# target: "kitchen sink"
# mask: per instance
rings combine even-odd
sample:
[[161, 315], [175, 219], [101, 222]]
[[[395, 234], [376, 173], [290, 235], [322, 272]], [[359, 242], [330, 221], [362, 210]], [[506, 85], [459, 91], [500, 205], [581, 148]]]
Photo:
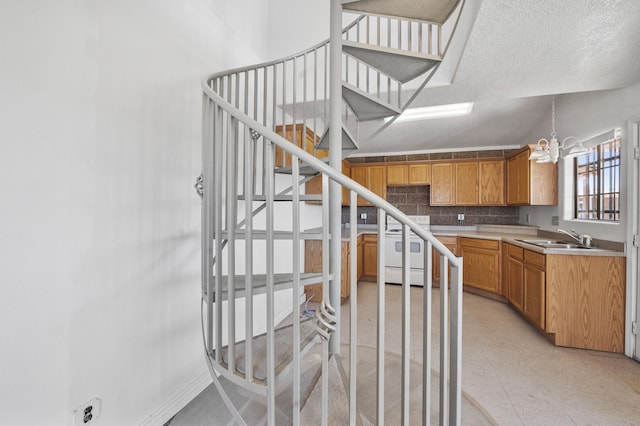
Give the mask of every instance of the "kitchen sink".
[[575, 243], [566, 242], [562, 241], [542, 240], [526, 240], [518, 239], [518, 241], [544, 248], [563, 249], [590, 249], [590, 247], [585, 247]]

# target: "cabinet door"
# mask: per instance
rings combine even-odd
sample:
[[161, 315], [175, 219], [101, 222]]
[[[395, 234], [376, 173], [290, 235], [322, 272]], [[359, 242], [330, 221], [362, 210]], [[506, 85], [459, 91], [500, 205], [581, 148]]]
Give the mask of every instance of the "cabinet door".
[[377, 246], [377, 236], [372, 234], [370, 235], [364, 235], [363, 254], [364, 261], [363, 265], [363, 269], [364, 275], [371, 276], [377, 276], [378, 272], [377, 263], [378, 263], [377, 254], [378, 253]]
[[455, 163], [454, 167], [455, 171], [455, 205], [478, 205], [479, 201], [479, 170], [478, 162], [467, 162], [463, 163]]
[[364, 245], [363, 236], [359, 236], [357, 240], [357, 278], [358, 280], [363, 276], [364, 272], [363, 265], [364, 267]]
[[508, 299], [511, 304], [522, 312], [524, 297], [523, 280], [524, 266], [521, 260], [510, 257], [509, 260], [508, 276], [509, 288], [509, 295]]
[[529, 204], [530, 174], [529, 155], [529, 151], [526, 150], [513, 157], [507, 159], [507, 205], [524, 205]]
[[454, 201], [454, 190], [453, 167], [453, 163], [441, 163], [432, 165], [432, 172], [430, 192], [430, 205], [453, 205]]
[[[305, 183], [305, 194], [322, 194], [322, 177], [323, 176], [319, 175]], [[342, 188], [342, 206], [349, 206], [349, 192], [346, 188]], [[350, 169], [347, 161], [343, 160], [342, 165], [342, 172], [344, 176], [350, 177]], [[323, 202], [313, 200], [315, 201], [306, 201], [307, 204], [320, 204]]]
[[374, 193], [384, 199], [386, 198], [386, 166], [368, 166], [367, 169], [367, 187]]
[[431, 164], [410, 164], [408, 167], [408, 185], [426, 185], [430, 184], [431, 180]]
[[500, 275], [501, 269], [499, 243], [498, 241], [471, 239], [467, 238], [460, 238], [460, 254], [462, 255], [464, 264], [463, 273], [463, 283], [473, 287], [497, 293], [499, 289]]
[[388, 165], [387, 168], [387, 185], [392, 186], [406, 186], [408, 183], [408, 169], [407, 165]]
[[545, 272], [537, 267], [527, 264], [524, 265], [524, 295], [523, 312], [529, 319], [541, 329], [545, 330]]
[[[433, 287], [440, 287], [440, 277], [441, 279], [440, 269], [441, 255], [433, 248], [432, 255], [432, 275]], [[452, 253], [457, 254], [457, 237], [442, 236], [438, 238]], [[450, 266], [449, 271], [450, 273]]]
[[479, 205], [504, 205], [504, 188], [505, 184], [504, 175], [504, 160], [496, 160], [494, 161], [483, 161], [479, 162]]
[[341, 301], [344, 301], [350, 294], [350, 242], [342, 242], [341, 245]]
[[[350, 173], [353, 180], [358, 183], [366, 187], [367, 187], [367, 171], [366, 167], [351, 167]], [[369, 205], [369, 203], [365, 200], [359, 196], [357, 198], [357, 206]]]

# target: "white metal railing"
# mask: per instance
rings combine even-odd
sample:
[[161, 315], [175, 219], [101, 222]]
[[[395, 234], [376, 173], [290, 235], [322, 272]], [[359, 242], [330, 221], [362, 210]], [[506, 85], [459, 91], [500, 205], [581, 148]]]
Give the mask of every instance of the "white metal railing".
[[[355, 197], [360, 196], [378, 208], [378, 271], [378, 418], [384, 418], [384, 313], [385, 309], [384, 286], [384, 231], [385, 216], [390, 215], [403, 224], [404, 265], [402, 346], [403, 420], [408, 421], [409, 394], [407, 390], [410, 334], [408, 294], [409, 290], [409, 231], [426, 241], [424, 304], [425, 313], [424, 322], [424, 419], [429, 419], [430, 361], [431, 297], [431, 248], [442, 254], [440, 298], [440, 415], [445, 424], [458, 423], [460, 418], [460, 405], [462, 261], [427, 231], [423, 230], [392, 205], [299, 148], [231, 105], [209, 88], [204, 88], [204, 112], [203, 235], [203, 301], [206, 312], [204, 323], [207, 352], [213, 369], [234, 382], [267, 397], [268, 423], [275, 424], [275, 398], [275, 382], [273, 314], [275, 287], [273, 265], [275, 230], [274, 207], [275, 147], [291, 154], [293, 169], [291, 174], [293, 223], [290, 236], [294, 254], [301, 243], [299, 224], [299, 160], [323, 175], [323, 199], [327, 199], [328, 181], [333, 180], [349, 190], [351, 200], [350, 215], [353, 220], [356, 214]], [[251, 348], [245, 346], [245, 366], [235, 365], [233, 358], [235, 343], [235, 275], [241, 272], [244, 276], [244, 294], [252, 294], [253, 241], [260, 238], [266, 239], [266, 275], [264, 284], [267, 297], [267, 376], [265, 382], [251, 375]], [[253, 181], [264, 179], [263, 189], [266, 201], [266, 232], [261, 236], [250, 232], [253, 225], [251, 203], [245, 202], [245, 271], [236, 271], [234, 258], [238, 217], [238, 196], [242, 194], [248, 200], [252, 199]], [[299, 419], [300, 401], [299, 340], [294, 343], [292, 379], [295, 397], [293, 419]], [[351, 335], [350, 403], [351, 415], [355, 416], [356, 393], [355, 389], [357, 342], [353, 329]], [[294, 256], [292, 281], [294, 318], [299, 318], [298, 296], [301, 284], [301, 263], [298, 256]], [[252, 341], [251, 297], [246, 297], [246, 342]], [[223, 259], [221, 238], [223, 234], [228, 242], [227, 271], [223, 274], [222, 262], [212, 259]], [[325, 291], [329, 288], [330, 275], [325, 262], [322, 279]], [[352, 303], [350, 324], [357, 325], [357, 305]], [[333, 325], [325, 318], [318, 318], [319, 323], [325, 332]], [[227, 317], [223, 318], [222, 300], [223, 293], [227, 295]], [[227, 327], [228, 338], [226, 347], [222, 342], [223, 324]], [[447, 268], [451, 264], [451, 288], [449, 301]], [[356, 280], [352, 279], [352, 300], [357, 300]], [[323, 246], [328, 247], [327, 227], [323, 227]], [[299, 336], [299, 321], [294, 321], [294, 336]], [[328, 306], [325, 297], [324, 308], [330, 315], [334, 307]], [[262, 151], [266, 159], [262, 164], [256, 159]], [[324, 362], [328, 360], [328, 347], [325, 339]], [[351, 245], [356, 246], [355, 233], [351, 232]], [[328, 384], [324, 383], [324, 402]], [[322, 416], [329, 415], [325, 405]]]

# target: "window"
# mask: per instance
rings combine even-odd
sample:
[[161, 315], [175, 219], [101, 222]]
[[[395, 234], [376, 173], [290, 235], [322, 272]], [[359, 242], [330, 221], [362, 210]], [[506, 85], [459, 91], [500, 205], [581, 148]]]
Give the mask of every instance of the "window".
[[590, 148], [589, 152], [575, 158], [574, 168], [575, 172], [575, 195], [574, 218], [578, 219], [607, 221], [616, 222], [620, 220], [620, 138], [616, 138]]

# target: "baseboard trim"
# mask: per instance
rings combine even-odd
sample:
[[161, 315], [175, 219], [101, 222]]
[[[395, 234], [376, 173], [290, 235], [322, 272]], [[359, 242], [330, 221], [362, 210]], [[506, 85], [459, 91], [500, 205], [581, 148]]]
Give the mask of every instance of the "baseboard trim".
[[212, 379], [208, 370], [206, 370], [184, 388], [164, 403], [153, 413], [138, 425], [140, 426], [162, 426], [166, 423], [206, 388], [212, 383]]

